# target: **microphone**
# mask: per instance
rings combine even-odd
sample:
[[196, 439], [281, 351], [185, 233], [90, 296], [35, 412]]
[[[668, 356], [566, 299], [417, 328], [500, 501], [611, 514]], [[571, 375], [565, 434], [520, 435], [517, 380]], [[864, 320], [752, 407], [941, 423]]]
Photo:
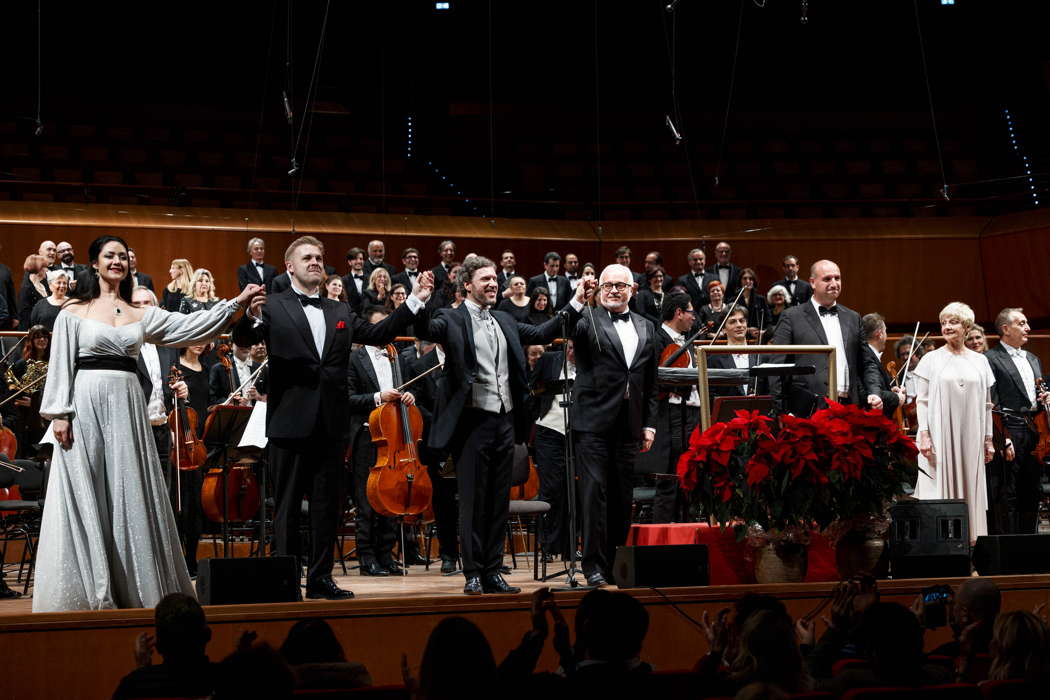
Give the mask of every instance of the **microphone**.
[[287, 122], [291, 125], [293, 122], [293, 114], [288, 96], [286, 91], [282, 91], [283, 105]]
[[671, 132], [674, 139], [675, 139], [676, 145], [680, 144], [682, 140], [682, 137], [669, 115], [665, 115], [665, 122]]

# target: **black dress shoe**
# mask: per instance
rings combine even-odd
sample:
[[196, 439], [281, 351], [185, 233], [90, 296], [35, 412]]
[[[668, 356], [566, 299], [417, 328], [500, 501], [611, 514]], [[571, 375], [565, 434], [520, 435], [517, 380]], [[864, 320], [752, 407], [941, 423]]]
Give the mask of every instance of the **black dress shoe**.
[[350, 591], [339, 588], [330, 576], [310, 583], [308, 583], [306, 591], [306, 598], [311, 599], [345, 600], [353, 598], [354, 594]]
[[481, 595], [485, 592], [481, 583], [480, 577], [477, 576], [467, 577], [463, 592], [467, 595]]
[[604, 576], [599, 572], [595, 572], [586, 576], [586, 581], [588, 586], [597, 587], [603, 587], [608, 585], [608, 583]]
[[458, 571], [457, 558], [446, 555], [441, 555], [441, 574], [446, 576], [454, 574]]
[[406, 556], [404, 557], [407, 565], [415, 565], [424, 566], [430, 563], [428, 559], [422, 556], [418, 550], [409, 550]]
[[361, 562], [359, 566], [359, 574], [365, 576], [389, 576], [390, 572], [384, 567], [374, 561]]
[[514, 594], [522, 592], [520, 588], [509, 585], [500, 574], [494, 574], [485, 577], [483, 585], [483, 592], [488, 593]]
[[403, 574], [402, 567], [396, 562], [392, 560], [381, 562], [381, 567], [389, 573], [389, 575], [399, 576]]
[[508, 566], [504, 566], [506, 565], [500, 567], [499, 571], [500, 573], [505, 575], [509, 575], [512, 573], [512, 569]]

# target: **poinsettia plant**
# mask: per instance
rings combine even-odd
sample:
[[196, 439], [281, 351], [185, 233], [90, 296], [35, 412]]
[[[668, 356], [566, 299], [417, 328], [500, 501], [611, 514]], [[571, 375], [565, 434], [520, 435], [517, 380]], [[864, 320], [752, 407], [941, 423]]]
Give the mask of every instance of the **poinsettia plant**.
[[901, 492], [901, 485], [917, 453], [913, 442], [880, 413], [829, 402], [829, 407], [806, 419], [785, 415], [775, 421], [754, 411], [738, 411], [730, 421], [717, 423], [704, 432], [694, 431], [689, 448], [679, 459], [677, 472], [682, 486], [702, 515], [713, 518], [724, 527], [733, 526], [742, 538], [747, 528], [756, 526], [766, 533], [787, 532], [808, 533], [814, 526], [823, 530], [834, 522], [867, 516], [884, 517], [888, 503]]

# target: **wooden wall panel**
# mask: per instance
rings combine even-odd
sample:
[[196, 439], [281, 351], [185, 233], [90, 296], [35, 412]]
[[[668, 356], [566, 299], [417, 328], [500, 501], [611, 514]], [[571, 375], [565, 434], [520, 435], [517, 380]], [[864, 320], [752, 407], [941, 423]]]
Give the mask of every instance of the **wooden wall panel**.
[[984, 267], [984, 282], [989, 303], [989, 313], [993, 316], [1006, 306], [1023, 306], [1029, 319], [1046, 319], [1050, 317], [1050, 225], [1027, 230], [1004, 233], [995, 233], [982, 238], [980, 242], [982, 259], [988, 262]]

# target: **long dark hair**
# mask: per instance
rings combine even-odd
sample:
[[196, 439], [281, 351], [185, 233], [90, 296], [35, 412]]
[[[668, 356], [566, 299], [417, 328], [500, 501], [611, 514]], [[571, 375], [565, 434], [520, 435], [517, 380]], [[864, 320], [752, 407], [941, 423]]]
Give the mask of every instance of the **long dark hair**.
[[[100, 296], [100, 290], [99, 274], [97, 270], [93, 270], [89, 276], [86, 284], [78, 284], [76, 290], [68, 296], [71, 302], [90, 301]], [[92, 241], [88, 250], [89, 266], [97, 261], [104, 246], [110, 242], [116, 242], [122, 245], [127, 252], [128, 245], [122, 238], [112, 235], [103, 235]], [[130, 264], [127, 264], [127, 273], [119, 286], [118, 293], [121, 298], [131, 305], [131, 297], [134, 281], [130, 273]]]

